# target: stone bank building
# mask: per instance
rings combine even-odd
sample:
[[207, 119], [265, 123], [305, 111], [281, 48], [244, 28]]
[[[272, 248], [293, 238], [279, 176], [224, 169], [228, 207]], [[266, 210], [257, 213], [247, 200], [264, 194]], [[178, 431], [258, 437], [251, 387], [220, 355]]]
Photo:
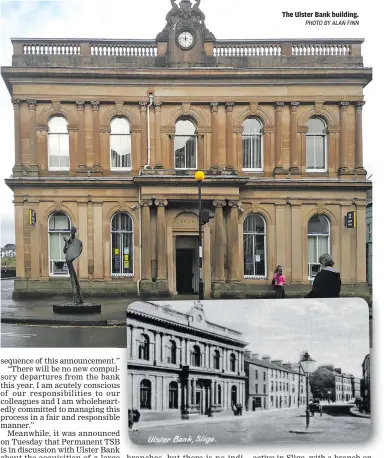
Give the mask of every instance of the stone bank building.
[[245, 404], [245, 387], [246, 383], [244, 359], [245, 342], [241, 332], [217, 324], [207, 319], [202, 304], [196, 302], [191, 306], [187, 301], [183, 303], [189, 309], [180, 311], [174, 306], [157, 304], [150, 302], [135, 302], [127, 308], [128, 388], [128, 408], [139, 409], [145, 420], [167, 418], [182, 418], [187, 419], [214, 412], [231, 412], [235, 404]]
[[[173, 295], [198, 291], [198, 210], [195, 171], [201, 169], [206, 173], [202, 191], [203, 207], [215, 215], [203, 229], [203, 270], [205, 297], [253, 297], [272, 294], [271, 281], [276, 264], [283, 265], [288, 294], [303, 295], [319, 268], [317, 261], [320, 253], [331, 252], [340, 271], [344, 293], [364, 294], [367, 290], [365, 258], [365, 195], [370, 186], [363, 165], [362, 122], [365, 86], [372, 80], [372, 69], [364, 67], [360, 39], [220, 40], [208, 29], [198, 1], [181, 0], [168, 12], [164, 29], [149, 40], [13, 39], [12, 66], [2, 67], [2, 76], [12, 98], [15, 130], [15, 163], [11, 177], [5, 181], [14, 193], [17, 257], [15, 295], [51, 294], [70, 289], [62, 239], [75, 224], [84, 248], [76, 266], [84, 293], [109, 294]], [[344, 228], [344, 215], [356, 210], [357, 228]], [[30, 210], [35, 211], [36, 223], [31, 225]]]

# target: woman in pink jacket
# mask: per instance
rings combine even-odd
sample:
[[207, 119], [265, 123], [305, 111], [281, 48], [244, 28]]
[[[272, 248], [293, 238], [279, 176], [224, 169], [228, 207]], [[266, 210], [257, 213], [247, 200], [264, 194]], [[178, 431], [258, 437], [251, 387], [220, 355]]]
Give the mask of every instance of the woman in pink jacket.
[[284, 275], [283, 275], [281, 266], [278, 266], [278, 267], [274, 274], [273, 278], [274, 282], [274, 286], [276, 293], [276, 298], [285, 298], [285, 293], [284, 289], [285, 279]]

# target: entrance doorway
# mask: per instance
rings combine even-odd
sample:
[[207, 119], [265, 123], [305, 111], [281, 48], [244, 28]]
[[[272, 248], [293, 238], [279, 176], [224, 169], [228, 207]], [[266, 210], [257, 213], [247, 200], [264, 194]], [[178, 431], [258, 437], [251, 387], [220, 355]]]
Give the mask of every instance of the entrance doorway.
[[198, 250], [197, 237], [189, 236], [178, 236], [176, 239], [176, 290], [178, 294], [195, 294], [198, 290], [198, 257], [197, 259]]
[[203, 413], [202, 391], [200, 390], [196, 390], [196, 403], [198, 406], [198, 410], [201, 416]]

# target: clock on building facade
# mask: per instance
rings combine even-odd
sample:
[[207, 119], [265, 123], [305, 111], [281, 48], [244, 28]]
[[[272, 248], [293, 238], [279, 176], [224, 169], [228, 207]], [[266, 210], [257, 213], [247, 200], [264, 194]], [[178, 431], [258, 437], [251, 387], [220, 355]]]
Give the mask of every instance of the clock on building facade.
[[195, 40], [195, 35], [192, 31], [186, 30], [182, 30], [177, 36], [176, 41], [179, 47], [184, 50], [188, 50], [192, 48], [195, 44], [196, 38]]

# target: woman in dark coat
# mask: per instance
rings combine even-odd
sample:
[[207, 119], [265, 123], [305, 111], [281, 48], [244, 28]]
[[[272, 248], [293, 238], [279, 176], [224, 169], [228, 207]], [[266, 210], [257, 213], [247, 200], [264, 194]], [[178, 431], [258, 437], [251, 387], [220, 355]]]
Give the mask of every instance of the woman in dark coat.
[[322, 254], [319, 258], [319, 262], [321, 266], [321, 270], [317, 274], [313, 283], [312, 290], [304, 297], [309, 298], [334, 298], [339, 297], [341, 288], [341, 282], [340, 273], [333, 268], [334, 262], [330, 254]]

